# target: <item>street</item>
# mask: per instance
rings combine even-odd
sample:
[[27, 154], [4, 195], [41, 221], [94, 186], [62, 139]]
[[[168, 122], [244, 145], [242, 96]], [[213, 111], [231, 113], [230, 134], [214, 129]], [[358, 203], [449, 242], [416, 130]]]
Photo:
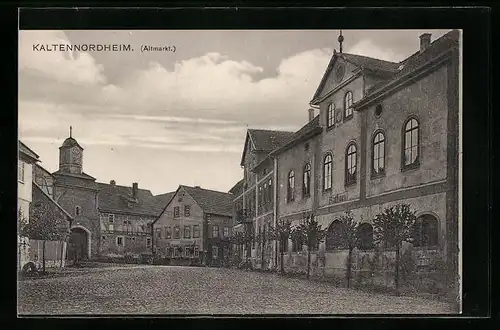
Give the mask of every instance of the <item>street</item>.
[[18, 313], [22, 315], [35, 314], [175, 314], [316, 314], [395, 313], [400, 314], [429, 313], [438, 314], [454, 312], [451, 305], [428, 299], [409, 297], [399, 297], [334, 287], [330, 284], [283, 277], [278, 275], [219, 268], [135, 265], [122, 267], [92, 268], [75, 271], [65, 276], [51, 278], [22, 280], [18, 282]]

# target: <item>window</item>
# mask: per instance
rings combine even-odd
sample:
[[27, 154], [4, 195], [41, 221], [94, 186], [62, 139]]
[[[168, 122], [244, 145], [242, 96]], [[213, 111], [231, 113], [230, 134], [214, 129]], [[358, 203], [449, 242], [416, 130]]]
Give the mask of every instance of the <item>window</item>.
[[353, 101], [353, 95], [351, 91], [349, 91], [345, 94], [344, 101], [344, 119], [347, 119], [352, 117], [353, 113], [352, 105]]
[[177, 206], [175, 207], [174, 208], [174, 218], [176, 218], [180, 217], [180, 208], [181, 207]]
[[382, 105], [380, 104], [378, 104], [375, 109], [375, 117], [378, 118], [380, 117], [383, 109], [382, 110]]
[[228, 227], [224, 227], [223, 230], [223, 236], [225, 237], [229, 237], [230, 235], [230, 230], [229, 232], [230, 228]]
[[81, 214], [81, 207], [79, 206], [75, 206], [75, 215], [78, 216]]
[[216, 246], [212, 246], [212, 257], [213, 259], [217, 259], [218, 257], [218, 247]]
[[146, 239], [146, 246], [147, 248], [151, 248], [151, 239], [152, 238], [148, 237]]
[[309, 197], [310, 195], [310, 183], [311, 171], [311, 167], [309, 163], [306, 163], [303, 174], [303, 197]]
[[357, 236], [358, 238], [358, 247], [362, 250], [368, 250], [372, 249], [374, 245], [373, 236], [373, 228], [371, 224], [367, 223], [363, 223], [359, 225], [358, 230]]
[[328, 106], [327, 115], [327, 128], [331, 128], [334, 124], [334, 119], [335, 105], [332, 103], [331, 102]]
[[383, 175], [385, 172], [385, 135], [381, 132], [377, 132], [374, 137], [373, 141], [373, 145], [372, 156], [373, 154], [372, 163], [372, 176]]
[[356, 143], [352, 143], [348, 145], [346, 152], [346, 169], [345, 184], [347, 185], [352, 184], [356, 182], [357, 154]]
[[267, 204], [268, 200], [268, 192], [267, 183], [264, 183], [263, 194], [264, 204]]
[[114, 225], [115, 224], [111, 223], [109, 224], [108, 225], [108, 231], [113, 232], [114, 230]]
[[194, 225], [193, 228], [193, 238], [199, 238], [200, 236], [200, 229], [199, 225]]
[[119, 247], [123, 247], [124, 245], [124, 240], [122, 236], [118, 236], [117, 238], [116, 236], [116, 245]]
[[167, 227], [165, 227], [165, 235], [167, 239], [170, 239], [172, 236], [171, 227], [169, 226]]
[[415, 247], [434, 246], [438, 246], [438, 221], [436, 217], [428, 214], [418, 217], [413, 226], [413, 231], [412, 235], [413, 239], [413, 244]]
[[205, 218], [208, 223], [210, 223], [211, 218], [211, 214], [205, 214]]
[[108, 222], [110, 223], [114, 223], [115, 216], [113, 215], [115, 214], [108, 214]]
[[190, 257], [190, 249], [187, 245], [185, 248], [184, 246], [183, 253], [183, 257], [188, 258]]
[[190, 217], [190, 205], [185, 205], [184, 208], [184, 216], [186, 217]]
[[25, 174], [25, 163], [23, 161], [19, 160], [18, 161], [18, 179], [20, 182], [24, 182]]
[[173, 257], [178, 258], [176, 257], [180, 257], [180, 255], [182, 248], [180, 246], [176, 246], [174, 247], [173, 248]]
[[174, 227], [174, 237], [175, 239], [179, 239], [180, 237], [180, 228], [178, 225]]
[[419, 159], [419, 125], [418, 121], [414, 118], [410, 118], [404, 125], [403, 148], [403, 168], [410, 167], [413, 165], [418, 165]]
[[287, 196], [287, 201], [290, 202], [294, 201], [295, 189], [295, 177], [294, 172], [292, 169], [289, 173], [288, 177]]
[[258, 203], [260, 207], [263, 203], [262, 187], [263, 186], [259, 186], [258, 189]]
[[184, 228], [184, 238], [190, 238], [191, 236], [191, 227], [189, 225], [185, 225]]
[[269, 202], [272, 202], [273, 196], [272, 183], [272, 179], [269, 179], [268, 184], [268, 196]]
[[264, 168], [263, 171], [263, 175], [264, 177], [267, 173], [267, 168]]
[[199, 257], [199, 247], [197, 246], [194, 247], [193, 256], [195, 257]]
[[212, 228], [212, 237], [214, 238], [219, 236], [219, 227], [217, 225], [213, 225]]
[[161, 228], [156, 228], [156, 235], [158, 239], [161, 239]]
[[324, 159], [323, 174], [323, 188], [325, 191], [331, 189], [332, 187], [332, 158], [331, 154], [327, 154]]

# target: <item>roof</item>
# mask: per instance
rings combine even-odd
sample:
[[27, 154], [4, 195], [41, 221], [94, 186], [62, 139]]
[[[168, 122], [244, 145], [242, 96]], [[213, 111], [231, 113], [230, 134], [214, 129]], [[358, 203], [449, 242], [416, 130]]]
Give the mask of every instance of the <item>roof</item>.
[[319, 113], [314, 119], [310, 121], [306, 124], [300, 129], [292, 135], [286, 143], [281, 147], [275, 150], [270, 154], [276, 155], [286, 150], [294, 145], [303, 139], [310, 136], [312, 134], [317, 132], [317, 133], [321, 132], [321, 128], [319, 119], [320, 119]]
[[229, 191], [230, 194], [237, 195], [241, 192], [243, 191], [243, 189], [244, 179], [242, 179], [236, 183]]
[[70, 137], [68, 137], [63, 143], [61, 147], [59, 148], [66, 147], [70, 147], [77, 146], [81, 149], [83, 150], [83, 149], [74, 138]]
[[72, 216], [59, 204], [48, 194], [35, 182], [33, 180], [33, 187], [38, 190], [51, 202], [65, 214], [69, 219], [73, 219], [73, 216]]
[[168, 192], [170, 193], [166, 193], [158, 195], [152, 196], [151, 198], [147, 198], [144, 202], [145, 203], [145, 207], [149, 208], [155, 212], [155, 214], [159, 215], [170, 201], [175, 194], [175, 192]]
[[138, 189], [137, 196], [137, 200], [132, 199], [132, 187], [108, 184], [104, 183], [97, 183], [100, 190], [98, 194], [99, 202], [99, 211], [105, 211], [116, 212], [131, 213], [149, 215], [157, 215], [157, 210], [152, 207], [153, 203], [147, 200], [153, 197], [153, 196], [150, 190]]
[[80, 174], [66, 172], [59, 170], [56, 171], [51, 174], [56, 175], [60, 175], [71, 176], [84, 179], [94, 180], [97, 179], [83, 172]]
[[334, 52], [327, 67], [318, 87], [310, 103], [314, 104], [318, 98], [333, 68], [335, 62], [338, 57], [342, 58], [348, 62], [356, 66], [361, 69], [366, 69], [375, 73], [379, 74], [396, 73], [400, 63], [392, 62], [364, 56], [346, 53], [338, 53], [334, 51]]
[[289, 139], [294, 133], [289, 131], [268, 130], [256, 129], [248, 129], [243, 152], [240, 165], [243, 166], [243, 163], [245, 156], [247, 148], [246, 147], [249, 140], [253, 143], [254, 150], [264, 152], [270, 152], [275, 149], [279, 147]]
[[217, 214], [217, 215], [232, 216], [233, 214], [233, 201], [234, 195], [228, 193], [217, 191], [205, 189], [198, 187], [193, 187], [181, 185], [179, 188], [183, 188], [195, 201], [202, 209], [204, 213]]
[[39, 157], [39, 155], [37, 154], [31, 149], [22, 142], [18, 140], [18, 144], [19, 152], [31, 158], [36, 161], [38, 161]]
[[459, 37], [459, 30], [453, 30], [432, 42], [427, 49], [423, 52], [418, 51], [413, 54], [404, 60], [399, 64], [400, 70], [389, 79], [377, 84], [368, 90], [365, 98], [357, 102], [357, 106], [364, 104], [371, 99], [374, 94], [378, 94], [384, 91], [395, 82], [399, 80], [418, 69], [423, 67], [428, 63], [442, 55], [454, 47], [458, 47]]

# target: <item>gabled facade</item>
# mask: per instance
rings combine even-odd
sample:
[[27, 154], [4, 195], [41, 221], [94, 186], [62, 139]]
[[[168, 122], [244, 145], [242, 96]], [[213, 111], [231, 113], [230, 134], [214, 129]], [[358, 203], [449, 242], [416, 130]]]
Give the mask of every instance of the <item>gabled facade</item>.
[[[344, 251], [334, 244], [334, 232], [340, 229], [335, 219], [347, 210], [351, 210], [356, 220], [362, 222], [363, 246], [367, 252], [374, 247], [372, 222], [374, 217], [386, 207], [401, 202], [410, 204], [417, 212], [417, 222], [414, 229], [414, 246], [420, 255], [439, 254], [446, 260], [450, 274], [457, 274], [458, 245], [458, 94], [459, 31], [453, 30], [432, 43], [429, 34], [421, 35], [421, 49], [403, 61], [396, 63], [346, 53], [334, 53], [322, 79], [310, 103], [309, 121], [269, 155], [274, 165], [274, 201], [275, 219], [291, 220], [294, 226], [309, 212], [314, 212], [317, 220], [328, 232], [326, 241], [318, 247], [330, 267], [344, 268], [344, 257], [339, 257]], [[305, 247], [290, 241], [285, 256], [292, 266]], [[256, 189], [255, 198], [259, 201], [260, 191]], [[313, 254], [313, 263], [318, 255]], [[256, 255], [251, 256], [258, 263]]]
[[233, 198], [231, 194], [204, 189], [198, 186], [192, 187], [181, 185], [174, 194], [154, 224], [154, 247], [156, 254], [162, 257], [173, 259], [201, 259], [208, 264], [216, 264], [229, 255], [229, 238], [232, 232], [233, 223], [232, 202]]

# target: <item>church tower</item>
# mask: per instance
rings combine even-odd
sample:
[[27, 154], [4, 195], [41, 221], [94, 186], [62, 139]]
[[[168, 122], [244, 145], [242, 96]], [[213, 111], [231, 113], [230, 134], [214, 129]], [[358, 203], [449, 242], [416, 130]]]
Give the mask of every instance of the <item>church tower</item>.
[[82, 175], [83, 149], [73, 137], [72, 139], [72, 128], [70, 125], [70, 136], [65, 140], [60, 148], [59, 167], [59, 172], [65, 173], [78, 174]]

